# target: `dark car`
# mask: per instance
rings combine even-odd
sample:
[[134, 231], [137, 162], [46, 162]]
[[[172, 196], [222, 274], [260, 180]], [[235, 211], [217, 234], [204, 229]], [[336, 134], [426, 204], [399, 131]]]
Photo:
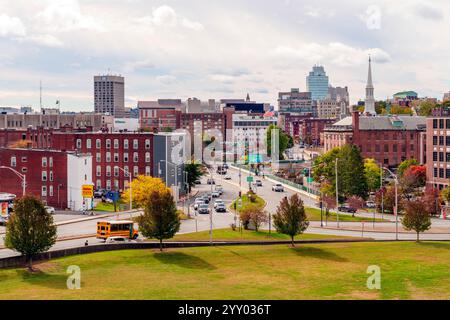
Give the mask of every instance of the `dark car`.
[[104, 189], [97, 189], [99, 190], [95, 190], [94, 193], [94, 198], [101, 198], [105, 196], [106, 196], [107, 191]]
[[348, 206], [341, 206], [337, 209], [342, 212], [352, 213], [356, 213], [357, 211], [357, 210]]
[[257, 187], [262, 187], [263, 185], [261, 180], [257, 180], [256, 179], [255, 184]]
[[207, 184], [209, 185], [213, 184], [211, 185], [215, 185], [215, 183], [214, 179], [209, 178], [207, 181]]

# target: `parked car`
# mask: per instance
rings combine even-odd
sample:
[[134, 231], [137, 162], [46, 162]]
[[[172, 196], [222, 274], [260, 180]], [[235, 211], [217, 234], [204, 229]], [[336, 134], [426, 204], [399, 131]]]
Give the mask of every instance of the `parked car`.
[[104, 189], [97, 189], [99, 190], [95, 190], [94, 193], [94, 198], [101, 198], [106, 195], [106, 192], [108, 192]]
[[371, 201], [367, 201], [366, 203], [366, 207], [369, 208], [376, 208], [376, 206], [375, 202]]
[[262, 181], [258, 179], [258, 180], [255, 181], [255, 185], [258, 187], [262, 187], [263, 186]]
[[47, 212], [47, 213], [52, 214], [56, 213], [55, 212], [55, 208], [50, 206], [46, 206], [44, 207]]
[[227, 175], [227, 177], [226, 175], [224, 179], [227, 180], [231, 180], [232, 179], [231, 176]]
[[207, 181], [207, 184], [210, 185], [215, 185], [215, 183], [214, 179], [209, 178]]
[[196, 185], [201, 185], [201, 181], [199, 180], [197, 180], [193, 183]]
[[118, 243], [133, 243], [137, 242], [126, 237], [118, 236], [114, 236], [112, 237], [108, 237], [105, 241], [105, 243], [109, 244]]
[[284, 192], [284, 188], [283, 185], [279, 184], [276, 184], [272, 186], [272, 191], [279, 192]]
[[352, 213], [356, 213], [356, 209], [349, 207], [351, 206], [345, 205], [343, 206], [338, 207], [338, 210], [342, 212]]
[[215, 187], [215, 191], [219, 192], [221, 196], [223, 193], [223, 187], [220, 185], [216, 185]]
[[201, 204], [198, 209], [198, 213], [201, 214], [209, 214], [210, 212], [209, 206], [206, 204]]
[[220, 204], [225, 204], [223, 200], [221, 199], [216, 199], [214, 203], [214, 208], [218, 207], [216, 206]]
[[225, 212], [227, 211], [226, 206], [224, 203], [222, 203], [218, 204], [215, 208], [215, 211], [218, 212]]
[[229, 169], [229, 165], [227, 163], [223, 163], [222, 167], [225, 169]]
[[197, 198], [194, 203], [194, 210], [198, 210], [198, 208], [201, 204], [205, 204], [205, 202], [203, 198]]

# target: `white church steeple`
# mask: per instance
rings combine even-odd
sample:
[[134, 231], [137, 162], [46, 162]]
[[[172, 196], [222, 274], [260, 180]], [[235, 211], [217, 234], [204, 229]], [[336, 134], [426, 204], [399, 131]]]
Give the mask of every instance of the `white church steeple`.
[[368, 78], [366, 88], [365, 110], [365, 113], [368, 114], [372, 115], [376, 115], [375, 106], [374, 92], [374, 88], [372, 80], [371, 58], [369, 55], [369, 61]]

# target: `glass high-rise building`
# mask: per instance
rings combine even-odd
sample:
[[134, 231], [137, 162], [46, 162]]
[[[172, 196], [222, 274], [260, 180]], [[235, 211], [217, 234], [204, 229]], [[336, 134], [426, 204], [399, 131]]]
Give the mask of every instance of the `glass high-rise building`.
[[310, 72], [306, 79], [307, 89], [308, 92], [311, 92], [311, 98], [314, 102], [314, 100], [322, 100], [327, 98], [328, 92], [329, 83], [329, 79], [325, 72], [324, 67], [315, 65], [313, 68], [313, 71]]

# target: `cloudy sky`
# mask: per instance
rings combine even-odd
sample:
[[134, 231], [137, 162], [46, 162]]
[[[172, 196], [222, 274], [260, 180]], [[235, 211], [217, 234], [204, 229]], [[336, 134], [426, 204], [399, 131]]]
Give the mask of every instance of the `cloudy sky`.
[[333, 86], [349, 86], [352, 103], [364, 97], [368, 54], [372, 54], [376, 98], [383, 99], [400, 90], [415, 90], [422, 96], [442, 97], [443, 93], [450, 91], [450, 43], [448, 39], [450, 27], [450, 1], [446, 0], [339, 0], [168, 0], [0, 0], [0, 106], [25, 105], [39, 106], [39, 80], [43, 82], [45, 106], [52, 106], [59, 98], [63, 110], [93, 110], [93, 75], [106, 73], [121, 74], [126, 77], [126, 106], [134, 106], [137, 100], [150, 100], [160, 98], [244, 98], [248, 91], [254, 100], [276, 103], [277, 92], [295, 87], [306, 90], [305, 77], [315, 63], [324, 65]]

